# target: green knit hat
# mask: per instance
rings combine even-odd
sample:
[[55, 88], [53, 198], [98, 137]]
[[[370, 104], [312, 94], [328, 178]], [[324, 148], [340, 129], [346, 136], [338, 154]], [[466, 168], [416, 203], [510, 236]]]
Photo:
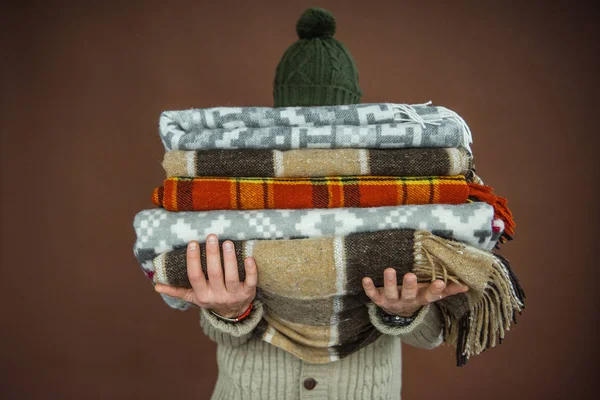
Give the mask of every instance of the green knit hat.
[[296, 29], [299, 39], [288, 48], [277, 67], [274, 83], [274, 107], [299, 106], [310, 106], [352, 104], [359, 103], [362, 93], [358, 83], [358, 73], [354, 60], [344, 45], [333, 37], [336, 29], [335, 18], [328, 11], [318, 8], [310, 8], [305, 11], [297, 22]]

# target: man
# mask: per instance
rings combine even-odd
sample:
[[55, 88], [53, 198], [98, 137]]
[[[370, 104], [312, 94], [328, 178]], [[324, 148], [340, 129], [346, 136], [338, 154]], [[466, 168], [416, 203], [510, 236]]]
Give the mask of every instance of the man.
[[[207, 280], [202, 272], [200, 262], [200, 248], [197, 242], [190, 242], [187, 251], [187, 272], [193, 289], [185, 289], [157, 284], [155, 288], [160, 292], [201, 306], [200, 323], [205, 333], [218, 344], [217, 353], [219, 376], [211, 399], [399, 399], [401, 384], [401, 341], [420, 348], [434, 348], [442, 342], [442, 323], [440, 313], [432, 303], [445, 297], [466, 291], [468, 287], [453, 283], [446, 286], [440, 279], [430, 284], [417, 283], [416, 275], [409, 273], [403, 277], [401, 290], [397, 285], [396, 271], [388, 267], [384, 272], [384, 287], [376, 288], [370, 278], [363, 278], [363, 288], [375, 306], [370, 307], [369, 316], [373, 325], [384, 334], [373, 343], [338, 361], [325, 364], [314, 364], [303, 361], [282, 349], [252, 337], [251, 332], [262, 318], [263, 306], [255, 297], [259, 270], [253, 258], [245, 259], [246, 280], [240, 283], [233, 242], [223, 242], [223, 266], [217, 235], [209, 235], [206, 240]], [[296, 24], [300, 39], [287, 50], [277, 68], [274, 87], [275, 107], [351, 104], [359, 103], [362, 93], [358, 85], [358, 74], [354, 61], [345, 46], [334, 38], [335, 21], [329, 12], [319, 9], [308, 9]]]

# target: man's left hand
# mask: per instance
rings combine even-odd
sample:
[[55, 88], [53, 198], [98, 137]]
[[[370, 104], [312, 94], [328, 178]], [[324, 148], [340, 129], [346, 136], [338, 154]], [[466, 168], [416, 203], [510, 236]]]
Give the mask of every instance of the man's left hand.
[[417, 283], [417, 276], [411, 272], [404, 275], [401, 288], [397, 286], [396, 271], [392, 268], [387, 268], [384, 272], [384, 287], [376, 288], [371, 278], [365, 277], [362, 281], [365, 292], [374, 303], [381, 308], [388, 314], [409, 317], [415, 314], [421, 307], [442, 299], [448, 296], [466, 292], [468, 287], [459, 283], [449, 283], [447, 286], [443, 281], [438, 279], [431, 283]]

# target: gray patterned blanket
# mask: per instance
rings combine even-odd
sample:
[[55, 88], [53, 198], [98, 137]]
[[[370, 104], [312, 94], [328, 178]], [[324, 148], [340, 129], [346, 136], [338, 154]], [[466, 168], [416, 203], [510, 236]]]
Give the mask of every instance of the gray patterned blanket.
[[[185, 247], [189, 241], [196, 240], [202, 243], [208, 234], [215, 233], [223, 240], [288, 239], [342, 236], [354, 233], [381, 231], [387, 229], [401, 229], [406, 228], [430, 231], [440, 236], [456, 240], [488, 250], [494, 247], [503, 231], [503, 225], [501, 220], [494, 219], [494, 208], [486, 203], [475, 202], [461, 205], [425, 205], [366, 208], [319, 209], [293, 210], [212, 211], [202, 212], [170, 212], [163, 209], [152, 209], [139, 212], [134, 218], [134, 227], [137, 238], [134, 247], [134, 253], [146, 274], [151, 278], [154, 272], [153, 259], [160, 254]], [[186, 308], [185, 302], [163, 296], [168, 305], [174, 308]]]
[[271, 108], [265, 107], [228, 107], [166, 111], [161, 114], [159, 121], [159, 133], [166, 150], [255, 149], [286, 150], [308, 148], [394, 148], [429, 147], [464, 147], [470, 151], [471, 133], [464, 120], [455, 112], [444, 107], [433, 106], [428, 103], [415, 105], [379, 103], [335, 106]]

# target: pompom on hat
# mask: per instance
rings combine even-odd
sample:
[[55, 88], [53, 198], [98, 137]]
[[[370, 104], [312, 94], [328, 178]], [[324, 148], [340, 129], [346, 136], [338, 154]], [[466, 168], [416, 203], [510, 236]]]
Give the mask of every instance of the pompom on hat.
[[358, 83], [358, 72], [354, 60], [344, 45], [333, 37], [336, 31], [336, 22], [331, 12], [318, 8], [309, 8], [302, 15], [295, 26], [299, 39], [287, 49], [277, 67], [274, 83], [274, 107], [335, 105], [360, 103], [362, 92]]
[[317, 8], [310, 8], [305, 11], [297, 22], [296, 31], [300, 39], [309, 39], [321, 37], [322, 38], [330, 38], [334, 36], [336, 28], [336, 21], [332, 14], [325, 10]]

